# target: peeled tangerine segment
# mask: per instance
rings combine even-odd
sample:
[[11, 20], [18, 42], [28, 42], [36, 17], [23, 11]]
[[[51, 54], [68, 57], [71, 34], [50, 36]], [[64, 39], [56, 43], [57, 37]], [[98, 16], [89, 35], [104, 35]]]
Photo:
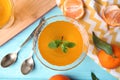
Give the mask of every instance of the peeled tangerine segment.
[[105, 9], [105, 14], [108, 13], [109, 13], [109, 11], [115, 10], [120, 8], [116, 5], [111, 5], [109, 6]]
[[84, 11], [83, 4], [82, 0], [65, 0], [64, 5], [64, 15], [75, 19], [81, 18], [84, 14]]
[[109, 6], [103, 10], [102, 16], [104, 20], [105, 20], [108, 25], [115, 27], [116, 26], [120, 26], [120, 10], [118, 6], [116, 5], [112, 5], [110, 6]]
[[113, 24], [117, 26], [119, 26], [120, 24], [120, 10], [118, 10], [118, 11], [115, 15], [113, 21], [111, 21], [111, 24]]

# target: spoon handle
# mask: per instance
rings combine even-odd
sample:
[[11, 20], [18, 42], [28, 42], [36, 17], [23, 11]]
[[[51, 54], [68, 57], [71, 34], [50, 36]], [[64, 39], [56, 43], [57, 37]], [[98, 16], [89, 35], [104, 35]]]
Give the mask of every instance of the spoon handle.
[[35, 32], [38, 28], [42, 26], [42, 25], [45, 20], [45, 19], [46, 18], [42, 17], [39, 23], [39, 24], [30, 35], [21, 45], [20, 47], [23, 47], [25, 44], [27, 42], [33, 37]]

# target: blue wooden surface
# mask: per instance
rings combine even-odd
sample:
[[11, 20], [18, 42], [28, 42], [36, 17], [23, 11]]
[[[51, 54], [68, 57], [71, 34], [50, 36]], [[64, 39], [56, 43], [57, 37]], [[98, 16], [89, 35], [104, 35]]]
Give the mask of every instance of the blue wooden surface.
[[[56, 74], [63, 74], [68, 76], [74, 80], [92, 80], [91, 77], [91, 72], [94, 72], [100, 80], [117, 80], [117, 79], [104, 70], [98, 65], [89, 57], [87, 56], [83, 62], [78, 66], [75, 68], [71, 70], [65, 71], [54, 71], [49, 69], [45, 67], [41, 64], [40, 63], [37, 59], [35, 55], [34, 55], [33, 59], [34, 57], [35, 64], [35, 68], [31, 73], [27, 75], [23, 75], [20, 70], [21, 65], [23, 61], [27, 58], [28, 58], [30, 51], [31, 53], [32, 44], [32, 40], [30, 40], [22, 49], [20, 53], [18, 55], [18, 59], [16, 63], [7, 68], [2, 68], [0, 65], [0, 80], [9, 80], [7, 79], [12, 80], [47, 80], [52, 76]], [[36, 22], [23, 31], [0, 48], [0, 62], [1, 60], [7, 53], [15, 51], [24, 41], [30, 34], [38, 24], [39, 22], [39, 20], [36, 21]], [[55, 8], [45, 15], [46, 18], [54, 15], [62, 14], [62, 13], [59, 8], [55, 7]]]

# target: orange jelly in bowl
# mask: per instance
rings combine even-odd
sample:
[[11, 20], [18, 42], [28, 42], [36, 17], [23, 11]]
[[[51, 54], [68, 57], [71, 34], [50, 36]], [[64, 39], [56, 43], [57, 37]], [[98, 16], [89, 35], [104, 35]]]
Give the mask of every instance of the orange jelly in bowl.
[[[76, 59], [78, 59], [82, 52], [83, 42], [81, 35], [78, 29], [71, 23], [63, 21], [57, 21], [55, 22], [50, 24], [46, 26], [46, 27], [41, 33], [38, 40], [39, 47], [38, 45], [41, 54], [45, 60], [46, 60], [50, 63], [54, 65], [63, 66], [73, 63]], [[48, 47], [49, 42], [53, 41], [54, 40], [60, 40], [63, 35], [63, 40], [73, 42], [77, 45], [73, 48], [68, 49], [68, 52], [66, 53], [62, 52], [61, 48], [60, 47], [56, 49], [52, 49]]]
[[[88, 44], [89, 44], [88, 40], [88, 36], [86, 31], [82, 25], [81, 25], [75, 20], [71, 18], [60, 15], [58, 15], [46, 19], [42, 26], [39, 30], [37, 30], [34, 36], [35, 37], [37, 37], [34, 40], [36, 44], [35, 51], [37, 57], [40, 62], [45, 66], [51, 69], [56, 70], [67, 70], [71, 69], [81, 63], [85, 57], [88, 50]], [[65, 42], [71, 42], [75, 44], [75, 46], [71, 48], [67, 46], [67, 52], [64, 52], [63, 47], [63, 45], [61, 45]], [[49, 44], [52, 42], [56, 41], [54, 40], [61, 40], [60, 45], [56, 48], [50, 48]]]

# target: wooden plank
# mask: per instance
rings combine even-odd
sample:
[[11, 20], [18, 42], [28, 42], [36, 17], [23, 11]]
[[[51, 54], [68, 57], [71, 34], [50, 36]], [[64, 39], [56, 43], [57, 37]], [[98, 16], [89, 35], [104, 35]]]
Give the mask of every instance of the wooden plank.
[[13, 25], [9, 28], [0, 30], [0, 38], [1, 36], [0, 42], [0, 46], [2, 45], [12, 38], [26, 28], [31, 24], [34, 22], [50, 10], [56, 5], [55, 0], [13, 0], [14, 4], [14, 9], [15, 9], [14, 13], [15, 19]]

